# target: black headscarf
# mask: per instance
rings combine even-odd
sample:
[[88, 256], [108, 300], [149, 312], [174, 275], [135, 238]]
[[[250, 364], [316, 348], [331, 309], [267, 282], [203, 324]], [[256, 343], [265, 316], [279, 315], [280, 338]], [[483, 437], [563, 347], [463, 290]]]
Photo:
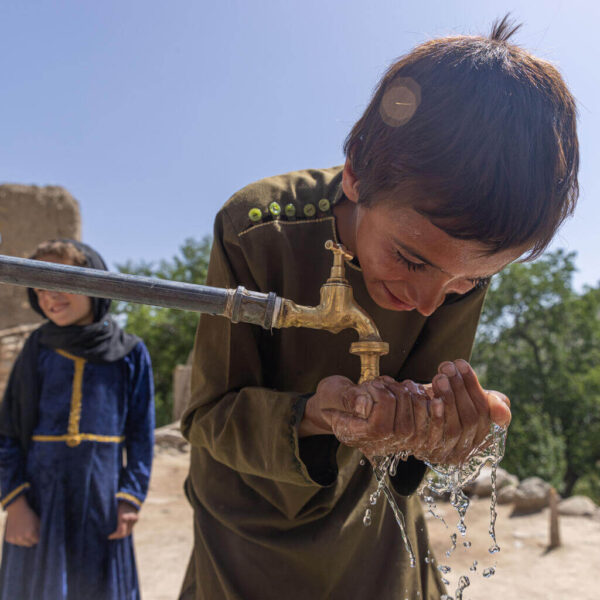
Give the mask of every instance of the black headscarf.
[[[81, 326], [75, 325], [60, 327], [49, 320], [32, 333], [27, 340], [13, 367], [0, 408], [0, 434], [19, 439], [24, 450], [28, 448], [30, 437], [38, 421], [39, 387], [37, 366], [40, 346], [63, 350], [92, 362], [103, 363], [116, 361], [127, 355], [140, 341], [138, 337], [125, 333], [111, 317], [107, 314], [111, 303], [109, 299], [91, 298], [92, 303], [93, 323]], [[72, 244], [85, 255], [87, 268], [107, 270], [105, 262], [97, 252], [85, 244], [72, 240], [59, 240]], [[30, 304], [35, 311], [45, 317], [39, 305], [35, 292], [29, 287], [28, 292]]]

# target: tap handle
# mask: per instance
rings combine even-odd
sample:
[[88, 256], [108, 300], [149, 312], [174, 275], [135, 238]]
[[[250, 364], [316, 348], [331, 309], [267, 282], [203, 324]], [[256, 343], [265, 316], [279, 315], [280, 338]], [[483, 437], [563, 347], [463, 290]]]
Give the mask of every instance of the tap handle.
[[344, 260], [353, 260], [353, 254], [347, 251], [345, 247], [341, 244], [334, 243], [331, 239], [325, 242], [325, 248], [332, 251], [334, 255], [334, 261], [331, 270], [330, 279], [340, 280], [344, 280], [345, 278]]
[[336, 256], [341, 255], [343, 259], [349, 260], [353, 260], [353, 254], [346, 249], [344, 245], [335, 243], [331, 240], [328, 240], [325, 244], [325, 248], [331, 250]]

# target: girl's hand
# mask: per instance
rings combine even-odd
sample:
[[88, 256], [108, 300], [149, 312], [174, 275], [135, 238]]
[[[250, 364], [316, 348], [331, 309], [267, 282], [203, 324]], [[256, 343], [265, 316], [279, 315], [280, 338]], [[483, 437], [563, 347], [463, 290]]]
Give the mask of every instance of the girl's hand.
[[117, 526], [115, 531], [107, 537], [111, 540], [121, 539], [131, 535], [134, 526], [137, 522], [139, 517], [138, 515], [138, 511], [134, 506], [127, 502], [123, 501], [118, 501], [117, 522]]
[[6, 509], [7, 514], [5, 538], [7, 542], [18, 546], [31, 547], [39, 543], [40, 522], [39, 518], [35, 512], [31, 509], [24, 495], [22, 495], [13, 502]]

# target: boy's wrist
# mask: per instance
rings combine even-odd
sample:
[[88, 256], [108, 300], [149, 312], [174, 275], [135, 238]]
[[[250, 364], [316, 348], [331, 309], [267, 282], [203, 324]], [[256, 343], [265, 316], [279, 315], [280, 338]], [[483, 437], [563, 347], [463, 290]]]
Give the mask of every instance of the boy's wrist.
[[306, 402], [304, 413], [298, 428], [298, 437], [301, 438], [316, 435], [325, 435], [332, 434], [331, 428], [322, 416], [317, 395], [316, 394], [308, 398]]

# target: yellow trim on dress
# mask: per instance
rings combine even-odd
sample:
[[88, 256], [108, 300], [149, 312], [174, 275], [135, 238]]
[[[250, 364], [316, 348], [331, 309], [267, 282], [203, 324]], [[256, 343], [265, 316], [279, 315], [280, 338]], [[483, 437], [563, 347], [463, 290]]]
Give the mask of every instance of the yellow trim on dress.
[[67, 444], [75, 446], [82, 441], [78, 439], [79, 433], [79, 427], [81, 415], [83, 376], [86, 360], [80, 357], [73, 356], [61, 350], [57, 350], [58, 353], [74, 361], [74, 372], [72, 388], [71, 404], [71, 408], [69, 416]]
[[64, 441], [70, 446], [77, 446], [83, 441], [94, 441], [108, 443], [119, 443], [125, 440], [125, 436], [111, 436], [94, 434], [80, 433], [75, 434], [53, 435], [34, 435], [31, 439], [35, 441], [48, 442], [59, 442]]
[[30, 484], [26, 482], [22, 484], [16, 488], [3, 499], [0, 504], [3, 508], [13, 499], [23, 491], [26, 489], [30, 488]]
[[109, 443], [119, 443], [124, 441], [125, 436], [113, 436], [85, 433], [81, 433], [79, 429], [81, 417], [83, 388], [83, 375], [86, 362], [86, 359], [79, 357], [60, 349], [54, 350], [62, 356], [70, 360], [74, 361], [74, 373], [72, 386], [71, 405], [70, 409], [67, 434], [61, 435], [33, 435], [31, 440], [43, 442], [64, 442], [70, 447], [76, 447], [83, 441], [91, 441]]
[[117, 492], [115, 497], [127, 500], [135, 504], [138, 508], [142, 508], [142, 503], [139, 499], [132, 495], [125, 492]]
[[81, 360], [85, 361], [86, 360], [81, 357], [79, 357], [61, 349], [55, 349], [55, 352], [61, 355], [66, 358], [74, 361]]

